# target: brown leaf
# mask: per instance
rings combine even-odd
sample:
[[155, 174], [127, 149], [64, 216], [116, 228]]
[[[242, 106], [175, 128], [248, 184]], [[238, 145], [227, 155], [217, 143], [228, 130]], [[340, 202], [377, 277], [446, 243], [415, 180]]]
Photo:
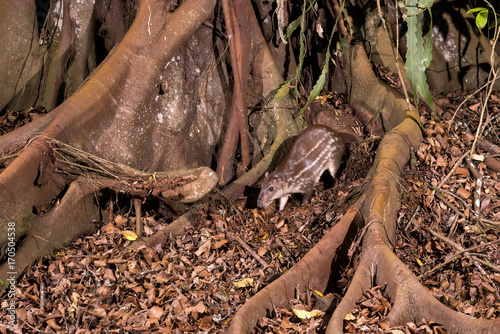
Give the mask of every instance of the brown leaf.
[[165, 271], [161, 271], [156, 277], [156, 284], [161, 284], [165, 283], [169, 281], [169, 277], [167, 273]]
[[94, 266], [99, 267], [106, 267], [107, 265], [107, 261], [105, 260], [98, 260], [94, 261]]
[[258, 251], [257, 252], [259, 256], [264, 256], [268, 251], [268, 249], [264, 247], [259, 247]]
[[461, 167], [457, 167], [454, 172], [453, 174], [456, 175], [458, 175], [462, 177], [469, 177], [470, 173], [468, 169], [466, 168]]
[[127, 224], [128, 220], [128, 219], [121, 215], [117, 215], [114, 220], [115, 223], [119, 230], [120, 229], [121, 229]]
[[210, 250], [211, 246], [211, 241], [209, 238], [206, 242], [201, 245], [195, 253], [198, 257], [204, 256], [208, 256], [208, 254]]
[[457, 191], [457, 195], [464, 199], [468, 199], [471, 195], [471, 193], [465, 189], [463, 188], [459, 188]]
[[436, 163], [438, 167], [447, 167], [448, 165], [448, 164], [447, 160], [443, 158], [440, 154], [436, 154]]
[[106, 311], [102, 308], [98, 308], [94, 309], [88, 310], [88, 313], [97, 317], [102, 318], [106, 316]]
[[159, 306], [154, 306], [148, 310], [148, 317], [154, 318], [156, 319], [160, 319], [162, 316], [164, 312], [162, 308]]
[[47, 320], [46, 321], [47, 325], [54, 330], [58, 331], [62, 329], [61, 328], [57, 323], [55, 318], [51, 318]]
[[222, 240], [221, 240], [215, 243], [214, 246], [215, 249], [219, 249], [220, 248], [227, 243], [228, 243], [228, 240], [224, 239]]

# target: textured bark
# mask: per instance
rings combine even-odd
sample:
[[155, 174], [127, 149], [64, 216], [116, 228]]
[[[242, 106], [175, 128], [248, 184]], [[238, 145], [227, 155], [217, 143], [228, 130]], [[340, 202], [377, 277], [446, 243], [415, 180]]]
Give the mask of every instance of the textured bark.
[[[34, 260], [52, 249], [59, 247], [81, 233], [88, 233], [93, 231], [89, 221], [99, 218], [97, 204], [94, 200], [94, 193], [107, 183], [79, 180], [73, 181], [57, 171], [55, 167], [55, 154], [49, 143], [54, 139], [103, 158], [137, 168], [158, 171], [177, 165], [186, 166], [184, 155], [178, 155], [176, 160], [162, 160], [164, 153], [153, 155], [159, 148], [151, 142], [151, 136], [146, 130], [148, 123], [152, 123], [156, 116], [144, 117], [155, 98], [155, 85], [151, 84], [183, 43], [198, 30], [201, 24], [213, 11], [215, 0], [187, 1], [173, 13], [169, 13], [164, 2], [151, 0], [142, 2], [133, 25], [116, 49], [85, 84], [47, 117], [51, 122], [40, 122], [30, 130], [39, 129], [41, 125], [46, 125], [38, 136], [31, 136], [30, 141], [7, 166], [0, 175], [0, 249], [6, 249], [8, 221], [16, 224], [16, 242], [23, 241], [16, 253], [16, 271], [18, 275]], [[204, 178], [213, 180], [212, 175], [200, 175], [199, 180], [187, 185], [185, 197], [193, 196], [197, 199], [213, 187], [214, 182], [204, 183]], [[4, 137], [8, 143], [2, 147], [11, 148], [19, 132], [18, 140], [30, 137], [29, 131], [21, 130]], [[5, 262], [0, 268], [0, 278], [5, 282], [7, 267]], [[168, 143], [162, 143], [165, 150], [173, 146]], [[162, 122], [155, 122], [156, 127], [165, 127]], [[72, 229], [63, 228], [71, 222]], [[60, 204], [54, 207], [53, 202], [60, 200]], [[167, 24], [162, 23], [167, 15]]]

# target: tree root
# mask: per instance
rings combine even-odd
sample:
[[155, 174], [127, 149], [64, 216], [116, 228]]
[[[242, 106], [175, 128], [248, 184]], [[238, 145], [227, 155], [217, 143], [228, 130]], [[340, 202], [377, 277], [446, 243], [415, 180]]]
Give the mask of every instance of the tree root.
[[372, 224], [367, 231], [360, 262], [352, 282], [342, 301], [334, 311], [328, 327], [326, 333], [343, 333], [343, 320], [346, 314], [353, 309], [365, 290], [369, 289], [371, 286], [387, 284], [386, 291], [393, 302], [393, 306], [385, 321], [391, 326], [420, 321], [424, 319], [431, 320], [440, 324], [450, 333], [494, 333], [500, 324], [500, 319], [492, 320], [481, 320], [469, 317], [452, 310], [445, 306], [435, 299], [427, 289], [423, 287], [415, 276], [408, 268], [392, 251], [388, 245], [389, 241], [382, 224]]
[[262, 85], [262, 96], [269, 98], [269, 102], [265, 107], [273, 110], [273, 117], [275, 122], [276, 132], [273, 143], [262, 159], [249, 171], [227, 186], [222, 191], [223, 195], [229, 198], [242, 194], [245, 186], [254, 184], [265, 172], [269, 167], [276, 152], [284, 140], [297, 134], [299, 129], [298, 121], [294, 120], [290, 112], [295, 106], [293, 101], [290, 96], [286, 96], [277, 101], [273, 101], [274, 93], [283, 83], [283, 78], [269, 49], [265, 41], [254, 13], [249, 16], [248, 27], [248, 34], [251, 38], [252, 50], [256, 50], [255, 52], [252, 71], [257, 78], [253, 79]]
[[[95, 187], [84, 179], [79, 179], [71, 183], [71, 184], [59, 204], [47, 213], [41, 216], [34, 216], [31, 229], [21, 234], [16, 228], [17, 222], [13, 221], [17, 241], [22, 240], [21, 246], [16, 251], [14, 269], [6, 261], [0, 267], [0, 282], [2, 282], [0, 289], [5, 288], [6, 278], [15, 275], [16, 277], [22, 273], [24, 269], [39, 257], [44, 255], [54, 249], [61, 247], [79, 235], [91, 233], [94, 229], [90, 221], [99, 219], [99, 211], [94, 202]], [[71, 228], [68, 228], [68, 222], [71, 222]]]
[[[3, 201], [0, 207], [0, 215], [4, 221], [15, 223], [15, 237], [7, 239], [8, 224], [0, 225], [1, 235], [5, 237], [0, 240], [0, 249], [4, 250], [10, 242], [18, 243], [15, 260], [15, 270], [8, 269], [8, 263], [4, 262], [0, 267], [0, 280], [6, 282], [7, 273], [15, 273], [16, 277], [37, 258], [52, 250], [60, 247], [80, 234], [93, 232], [89, 221], [99, 219], [99, 208], [94, 198], [97, 192], [105, 188], [142, 197], [153, 196], [169, 198], [185, 203], [195, 202], [211, 191], [217, 182], [217, 176], [212, 170], [206, 167], [166, 172], [146, 173], [90, 154], [41, 134], [35, 138], [19, 153], [17, 157], [0, 176], [0, 191], [3, 195]], [[72, 224], [69, 230], [66, 226], [69, 220]]]
[[[340, 221], [301, 261], [281, 277], [249, 300], [237, 313], [230, 328], [231, 333], [249, 332], [253, 325], [273, 306], [285, 306], [292, 297], [295, 284], [305, 287], [309, 285], [320, 291], [327, 288], [326, 282], [334, 283], [332, 268], [338, 265], [338, 261], [343, 255], [338, 249], [349, 247], [353, 240], [347, 232], [358, 209], [366, 230], [364, 235], [360, 262], [349, 287], [345, 295], [332, 314], [326, 333], [343, 333], [344, 318], [356, 305], [365, 291], [376, 285], [387, 284], [387, 292], [394, 306], [384, 321], [393, 326], [413, 321], [430, 320], [440, 323], [451, 333], [492, 333], [500, 324], [500, 320], [479, 320], [465, 316], [448, 308], [435, 299], [427, 289], [422, 286], [418, 280], [402, 261], [391, 250], [395, 237], [396, 215], [400, 205], [397, 186], [404, 164], [409, 160], [411, 148], [416, 149], [421, 139], [421, 134], [417, 122], [418, 116], [413, 112], [409, 112], [403, 122], [385, 135], [378, 149], [374, 164], [367, 177], [362, 195]], [[325, 251], [324, 244], [330, 245], [330, 249]], [[312, 276], [319, 273], [317, 277]]]
[[347, 250], [345, 240], [353, 240], [357, 230], [357, 224], [360, 220], [359, 209], [353, 206], [343, 217], [322, 239], [319, 243], [315, 246], [295, 265], [278, 279], [266, 287], [243, 305], [233, 318], [228, 333], [249, 333], [258, 320], [276, 307], [287, 307], [290, 299], [294, 298], [294, 294], [297, 288], [304, 291], [310, 288], [323, 292], [330, 283], [331, 277], [337, 275], [340, 271], [338, 267], [346, 261]]

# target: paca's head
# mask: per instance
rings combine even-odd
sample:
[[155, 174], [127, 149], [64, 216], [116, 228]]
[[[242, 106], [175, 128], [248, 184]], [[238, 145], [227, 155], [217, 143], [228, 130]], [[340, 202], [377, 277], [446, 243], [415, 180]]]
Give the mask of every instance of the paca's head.
[[285, 195], [285, 190], [287, 187], [287, 182], [284, 176], [275, 172], [270, 173], [266, 173], [259, 196], [257, 202], [258, 207], [263, 208], [267, 207], [275, 200]]

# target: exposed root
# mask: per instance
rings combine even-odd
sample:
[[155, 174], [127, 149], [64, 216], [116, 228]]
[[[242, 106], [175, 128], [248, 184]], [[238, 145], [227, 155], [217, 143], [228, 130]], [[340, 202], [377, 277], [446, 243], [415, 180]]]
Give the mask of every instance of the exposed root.
[[294, 298], [295, 289], [304, 290], [312, 288], [322, 292], [327, 287], [331, 279], [339, 273], [339, 265], [346, 261], [348, 245], [348, 240], [352, 240], [357, 231], [357, 224], [360, 220], [358, 208], [352, 207], [343, 217], [323, 238], [317, 245], [313, 248], [294, 266], [277, 280], [270, 284], [248, 301], [235, 315], [229, 329], [229, 333], [248, 333], [258, 321], [275, 307], [288, 307], [290, 299]]
[[144, 237], [131, 245], [131, 249], [138, 249], [145, 246], [153, 247], [158, 244], [165, 244], [172, 237], [183, 235], [188, 227], [194, 224], [195, 220], [198, 216], [198, 212], [204, 205], [196, 205], [168, 225], [158, 231], [152, 236], [148, 237]]
[[[94, 202], [94, 193], [97, 189], [83, 179], [72, 182], [70, 186], [58, 205], [44, 215], [35, 217], [33, 226], [27, 235], [17, 235], [18, 239], [24, 239], [24, 241], [16, 252], [15, 270], [13, 269], [5, 262], [0, 267], [0, 280], [5, 280], [8, 274], [17, 276], [21, 274], [26, 267], [30, 265], [39, 257], [56, 248], [62, 247], [66, 243], [70, 242], [74, 238], [81, 234], [87, 234], [92, 232], [94, 228], [90, 221], [99, 219], [99, 211]], [[68, 222], [71, 222], [71, 228], [67, 227]]]
[[217, 181], [215, 174], [208, 168], [189, 169], [177, 171], [146, 173], [130, 167], [101, 158], [49, 137], [43, 136], [48, 141], [54, 153], [58, 173], [62, 173], [71, 179], [74, 175], [86, 177], [101, 188], [107, 188], [137, 196], [145, 197], [150, 196], [168, 198], [187, 203], [196, 201], [212, 190]]
[[[6, 193], [0, 215], [4, 221], [16, 223], [14, 240], [17, 244], [24, 239], [23, 245], [17, 245], [15, 270], [7, 268], [7, 262], [0, 265], [0, 280], [5, 281], [8, 272], [15, 272], [16, 277], [37, 258], [54, 249], [62, 246], [80, 234], [92, 232], [93, 228], [89, 221], [99, 219], [99, 210], [94, 196], [99, 190], [107, 188], [137, 196], [155, 196], [177, 200], [186, 203], [197, 201], [211, 190], [217, 184], [217, 177], [213, 171], [205, 167], [167, 172], [147, 173], [103, 159], [44, 135], [38, 135], [16, 153], [17, 157], [4, 171], [0, 176], [0, 192]], [[6, 233], [0, 233], [4, 238], [0, 240], [0, 249], [5, 248], [8, 243]], [[71, 229], [64, 227], [71, 221]]]

